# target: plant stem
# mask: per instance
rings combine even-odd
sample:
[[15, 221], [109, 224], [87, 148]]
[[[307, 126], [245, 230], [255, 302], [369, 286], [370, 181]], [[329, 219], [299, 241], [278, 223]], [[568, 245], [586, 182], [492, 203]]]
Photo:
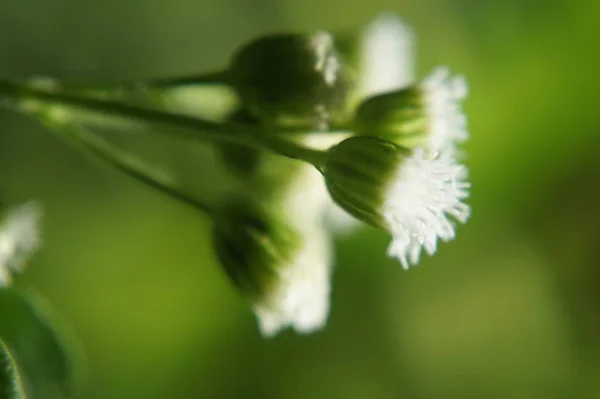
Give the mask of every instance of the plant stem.
[[112, 144], [87, 130], [68, 121], [63, 121], [49, 112], [39, 111], [38, 116], [47, 127], [70, 144], [99, 159], [138, 181], [204, 213], [213, 219], [217, 218], [218, 213], [214, 206], [186, 192], [171, 179], [154, 171], [152, 167], [147, 164], [138, 157]]
[[62, 82], [63, 86], [70, 90], [94, 90], [107, 91], [157, 89], [171, 89], [186, 86], [191, 86], [195, 85], [199, 86], [220, 85], [228, 84], [229, 76], [227, 70], [222, 70], [199, 75], [193, 75], [181, 76], [170, 78], [161, 78], [138, 81], [116, 82], [101, 82], [97, 83], [81, 82], [71, 81], [73, 82]]
[[[231, 142], [259, 149], [266, 149], [283, 156], [311, 163], [317, 167], [324, 162], [325, 153], [320, 151], [301, 146], [290, 141], [268, 133], [257, 127], [235, 123], [221, 123], [161, 110], [150, 109], [115, 101], [64, 92], [57, 88], [49, 89], [42, 89], [0, 78], [0, 100], [8, 100], [13, 102], [19, 110], [32, 113], [28, 106], [29, 102], [51, 105], [60, 105], [148, 123], [155, 123], [178, 128], [167, 132], [183, 139], [200, 141]], [[35, 105], [33, 109], [35, 114]]]
[[138, 82], [131, 84], [131, 86], [142, 87], [167, 89], [182, 86], [202, 85], [219, 84], [227, 84], [229, 81], [229, 75], [227, 69], [215, 72], [198, 75], [192, 75], [169, 78], [162, 78]]

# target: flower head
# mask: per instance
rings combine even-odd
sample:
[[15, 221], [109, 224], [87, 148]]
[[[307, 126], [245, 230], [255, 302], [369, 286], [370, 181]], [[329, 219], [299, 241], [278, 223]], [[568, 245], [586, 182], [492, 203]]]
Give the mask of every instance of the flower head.
[[40, 221], [42, 212], [40, 206], [34, 202], [28, 202], [18, 207], [9, 211], [2, 221], [0, 228], [0, 286], [9, 284], [11, 280], [11, 272], [22, 272], [28, 259], [41, 245]]
[[213, 237], [216, 252], [225, 270], [236, 286], [248, 297], [251, 306], [257, 316], [261, 332], [266, 336], [272, 336], [286, 327], [292, 327], [297, 331], [303, 333], [315, 331], [324, 325], [329, 311], [329, 290], [330, 256], [328, 242], [322, 230], [296, 230], [282, 219], [257, 207], [236, 204], [227, 208], [222, 217], [216, 224]]
[[390, 232], [393, 238], [388, 251], [390, 256], [397, 257], [405, 268], [418, 263], [422, 247], [430, 255], [436, 252], [438, 238], [446, 242], [455, 237], [453, 221], [464, 223], [468, 219], [470, 209], [462, 200], [468, 197], [467, 168], [458, 164], [451, 153], [434, 154], [419, 148], [412, 151], [387, 141], [373, 137], [357, 136], [346, 140], [330, 150], [329, 158], [323, 170], [327, 185], [332, 197], [341, 207], [358, 218]]
[[392, 241], [388, 249], [388, 254], [399, 259], [405, 269], [418, 263], [422, 247], [430, 256], [436, 252], [438, 239], [449, 241], [455, 237], [453, 221], [465, 223], [470, 215], [470, 208], [462, 201], [468, 197], [470, 184], [466, 181], [468, 171], [447, 153], [431, 156], [421, 149], [416, 149], [409, 157], [405, 158], [396, 170], [387, 188], [386, 198], [381, 211], [385, 222], [392, 234]]
[[358, 133], [385, 138], [405, 147], [414, 148], [420, 147], [432, 153], [437, 153], [447, 150], [453, 151], [457, 143], [465, 141], [468, 137], [466, 125], [466, 118], [461, 109], [461, 102], [466, 96], [468, 91], [466, 81], [462, 76], [450, 77], [448, 69], [444, 67], [438, 67], [420, 83], [402, 90], [381, 94], [367, 99], [358, 108], [355, 118]]

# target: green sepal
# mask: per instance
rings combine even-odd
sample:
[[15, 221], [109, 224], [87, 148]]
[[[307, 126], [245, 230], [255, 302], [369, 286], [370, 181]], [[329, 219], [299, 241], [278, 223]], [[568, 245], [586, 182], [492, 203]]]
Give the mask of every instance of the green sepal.
[[245, 295], [249, 296], [251, 301], [259, 300], [267, 294], [271, 286], [278, 281], [281, 268], [287, 265], [295, 255], [301, 239], [295, 230], [286, 224], [284, 220], [259, 204], [247, 200], [241, 201], [234, 201], [227, 204], [222, 208], [213, 230], [213, 242], [216, 254], [225, 272], [232, 281]]
[[363, 136], [354, 136], [343, 141], [330, 149], [327, 162], [322, 170], [328, 190], [333, 200], [341, 207], [349, 213], [362, 221], [383, 229], [387, 229], [386, 223], [381, 214], [381, 210], [386, 198], [388, 186], [404, 157], [410, 154], [409, 150], [392, 142], [375, 137]]
[[419, 87], [415, 86], [403, 90], [386, 93], [368, 98], [360, 104], [355, 114], [354, 125], [356, 134], [380, 137], [408, 148], [414, 148], [422, 143], [426, 139], [429, 123], [424, 95]]

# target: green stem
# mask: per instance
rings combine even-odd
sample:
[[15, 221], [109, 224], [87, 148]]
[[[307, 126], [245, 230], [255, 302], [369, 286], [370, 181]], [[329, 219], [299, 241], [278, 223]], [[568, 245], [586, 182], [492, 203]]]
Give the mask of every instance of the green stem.
[[107, 91], [157, 89], [171, 89], [186, 86], [191, 86], [226, 85], [229, 81], [228, 70], [223, 70], [199, 75], [191, 75], [168, 78], [149, 79], [148, 80], [111, 83], [109, 82], [92, 83], [86, 82], [62, 82], [63, 86], [71, 90], [92, 90]]
[[38, 115], [42, 122], [59, 136], [72, 145], [103, 161], [136, 180], [148, 186], [172, 197], [206, 214], [215, 220], [218, 212], [213, 206], [184, 191], [173, 181], [167, 177], [156, 172], [141, 159], [114, 145], [81, 127], [77, 126], [70, 122], [63, 122], [58, 118], [52, 116], [50, 112], [39, 111]]
[[[173, 134], [183, 139], [202, 141], [231, 142], [259, 149], [266, 149], [283, 156], [308, 162], [318, 167], [324, 162], [325, 156], [324, 152], [304, 147], [274, 135], [269, 134], [257, 127], [236, 123], [221, 123], [161, 110], [155, 110], [127, 104], [121, 102], [69, 93], [55, 89], [42, 89], [0, 78], [0, 100], [11, 100], [21, 111], [32, 112], [27, 106], [30, 101], [43, 103], [47, 105], [60, 105], [148, 123], [155, 123], [178, 128], [174, 130], [168, 130], [168, 134]], [[33, 112], [37, 111], [33, 106]]]
[[183, 86], [206, 85], [217, 84], [228, 84], [230, 79], [227, 69], [215, 72], [198, 75], [193, 75], [170, 78], [157, 79], [138, 82], [133, 84], [135, 87], [142, 87], [168, 89]]

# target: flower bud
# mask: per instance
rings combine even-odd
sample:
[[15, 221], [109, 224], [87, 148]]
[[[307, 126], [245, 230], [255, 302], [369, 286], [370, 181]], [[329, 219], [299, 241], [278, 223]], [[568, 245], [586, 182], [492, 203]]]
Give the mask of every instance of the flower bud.
[[329, 121], [344, 118], [346, 110], [348, 93], [352, 85], [351, 73], [335, 46], [333, 37], [327, 32], [320, 31], [309, 35], [281, 34], [265, 37], [252, 42], [241, 49], [233, 58], [229, 71], [232, 84], [238, 92], [244, 104], [251, 113], [265, 123], [284, 126], [307, 126], [324, 129]]
[[305, 333], [314, 331], [324, 325], [328, 313], [329, 303], [329, 258], [325, 238], [315, 231], [301, 233], [276, 216], [262, 209], [244, 202], [229, 205], [215, 225], [213, 239], [216, 253], [227, 274], [236, 286], [246, 295], [257, 317], [261, 331], [265, 336], [272, 336], [285, 327], [293, 326], [296, 331]]
[[422, 147], [431, 152], [435, 153], [454, 147], [456, 143], [464, 141], [469, 137], [466, 128], [466, 118], [461, 110], [460, 103], [466, 96], [467, 88], [464, 78], [460, 77], [449, 78], [449, 74], [446, 68], [439, 68], [420, 83], [402, 90], [380, 94], [367, 99], [359, 106], [355, 116], [355, 125], [357, 134], [377, 136], [408, 148]]
[[466, 181], [466, 168], [458, 164], [450, 153], [432, 154], [420, 148], [412, 151], [388, 141], [374, 137], [356, 136], [345, 140], [331, 149], [323, 171], [328, 189], [334, 201], [348, 212], [359, 219], [388, 231], [393, 237], [388, 253], [398, 258], [405, 268], [418, 263], [422, 246], [431, 256], [436, 250], [438, 238], [444, 241], [451, 240], [455, 235], [453, 221], [465, 223], [469, 215], [469, 207], [461, 201], [468, 196], [469, 185]]

